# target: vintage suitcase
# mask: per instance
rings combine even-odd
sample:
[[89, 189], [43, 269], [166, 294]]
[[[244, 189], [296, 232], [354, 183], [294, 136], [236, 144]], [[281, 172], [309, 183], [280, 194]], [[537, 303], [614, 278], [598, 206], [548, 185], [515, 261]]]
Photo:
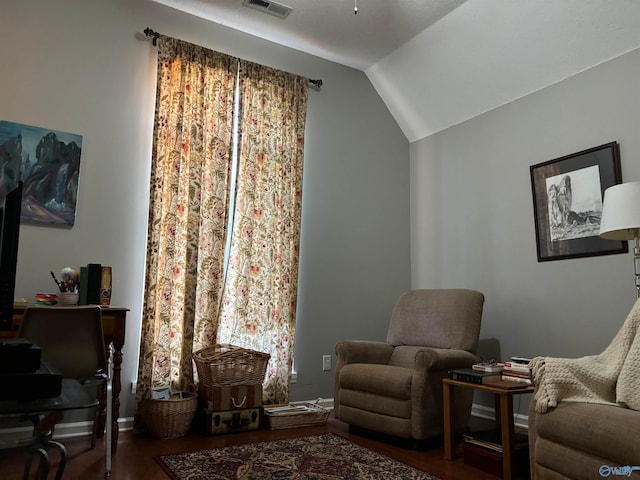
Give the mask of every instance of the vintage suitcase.
[[197, 413], [196, 423], [204, 435], [212, 435], [241, 432], [258, 429], [260, 425], [261, 408], [255, 408], [221, 411], [214, 411], [200, 408]]
[[199, 407], [208, 410], [218, 412], [243, 409], [258, 408], [262, 407], [262, 384], [207, 387], [201, 384], [199, 386]]

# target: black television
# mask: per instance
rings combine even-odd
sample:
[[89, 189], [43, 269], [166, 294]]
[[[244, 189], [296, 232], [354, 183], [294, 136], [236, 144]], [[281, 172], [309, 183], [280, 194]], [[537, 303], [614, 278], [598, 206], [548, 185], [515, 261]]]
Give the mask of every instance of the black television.
[[15, 292], [15, 283], [17, 264], [23, 183], [19, 181], [16, 188], [7, 193], [3, 205], [0, 209], [0, 330], [10, 330], [12, 326], [14, 296]]

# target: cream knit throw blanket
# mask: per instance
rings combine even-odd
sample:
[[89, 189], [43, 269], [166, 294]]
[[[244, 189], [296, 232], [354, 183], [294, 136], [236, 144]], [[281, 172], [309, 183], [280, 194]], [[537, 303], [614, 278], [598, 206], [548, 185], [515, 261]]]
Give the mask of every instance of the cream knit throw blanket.
[[543, 413], [560, 402], [581, 402], [617, 405], [640, 411], [640, 335], [637, 334], [640, 327], [640, 299], [633, 307], [622, 326], [610, 344], [601, 354], [574, 359], [543, 357], [535, 357], [529, 365], [536, 390], [533, 400], [536, 412]]

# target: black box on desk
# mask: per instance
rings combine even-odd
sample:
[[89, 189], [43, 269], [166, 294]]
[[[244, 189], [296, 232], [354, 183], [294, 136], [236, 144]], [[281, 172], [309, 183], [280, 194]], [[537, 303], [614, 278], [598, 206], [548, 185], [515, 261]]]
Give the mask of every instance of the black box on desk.
[[80, 268], [79, 297], [78, 305], [100, 305], [100, 289], [102, 270], [102, 265], [100, 264], [92, 263]]
[[41, 349], [36, 345], [22, 338], [5, 339], [0, 342], [0, 374], [32, 373], [39, 370], [41, 361]]
[[197, 413], [195, 423], [203, 434], [208, 435], [212, 435], [241, 432], [258, 429], [260, 425], [261, 409], [255, 408], [221, 411], [214, 411], [200, 408]]
[[56, 397], [60, 395], [62, 390], [62, 375], [49, 368], [45, 363], [41, 363], [40, 367], [36, 372], [18, 373], [9, 373], [0, 375], [0, 400], [32, 400], [50, 398]]

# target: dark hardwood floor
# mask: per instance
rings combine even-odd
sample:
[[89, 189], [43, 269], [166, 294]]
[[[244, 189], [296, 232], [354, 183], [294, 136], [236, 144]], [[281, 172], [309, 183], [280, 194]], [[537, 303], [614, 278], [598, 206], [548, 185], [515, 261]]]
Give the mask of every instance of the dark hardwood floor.
[[[492, 475], [466, 465], [460, 455], [455, 461], [444, 461], [443, 456], [443, 449], [441, 445], [423, 450], [415, 450], [375, 438], [369, 435], [351, 432], [346, 424], [336, 420], [331, 416], [327, 424], [319, 426], [280, 430], [261, 429], [256, 431], [212, 436], [205, 436], [198, 433], [191, 433], [181, 438], [173, 440], [160, 440], [137, 435], [131, 432], [121, 432], [117, 452], [113, 457], [112, 479], [117, 480], [133, 479], [138, 480], [167, 480], [167, 476], [154, 460], [153, 456], [171, 453], [209, 449], [239, 444], [308, 435], [327, 432], [333, 432], [363, 446], [425, 471], [444, 480], [497, 480], [501, 477]], [[90, 450], [88, 437], [59, 440], [67, 447], [68, 460], [63, 479], [99, 480], [104, 478], [103, 440], [99, 440], [95, 450]], [[0, 480], [21, 479], [26, 458], [24, 452], [16, 450], [0, 451]], [[471, 425], [471, 430], [489, 428], [486, 421], [474, 418]], [[57, 467], [57, 458], [52, 454], [52, 473]], [[55, 476], [51, 473], [49, 479]]]

